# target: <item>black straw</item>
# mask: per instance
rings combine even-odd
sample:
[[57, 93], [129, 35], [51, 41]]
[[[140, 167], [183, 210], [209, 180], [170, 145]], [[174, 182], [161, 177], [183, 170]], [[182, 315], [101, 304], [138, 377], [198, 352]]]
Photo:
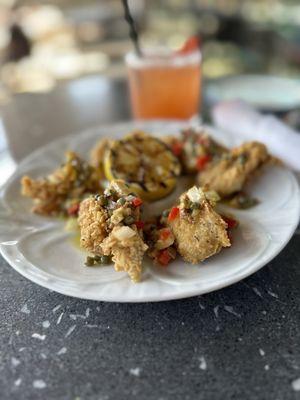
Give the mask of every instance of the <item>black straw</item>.
[[135, 50], [138, 56], [142, 57], [142, 54], [141, 49], [139, 43], [138, 33], [136, 27], [135, 22], [131, 14], [128, 4], [128, 0], [122, 0], [122, 1], [124, 8], [124, 16], [129, 25], [129, 35], [134, 44]]

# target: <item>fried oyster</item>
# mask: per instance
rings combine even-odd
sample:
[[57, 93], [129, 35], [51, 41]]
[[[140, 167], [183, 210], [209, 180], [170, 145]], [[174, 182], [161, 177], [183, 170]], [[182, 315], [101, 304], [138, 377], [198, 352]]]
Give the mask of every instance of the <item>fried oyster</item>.
[[219, 158], [207, 164], [203, 171], [200, 172], [198, 176], [198, 183], [202, 186], [206, 186], [212, 190], [214, 190], [223, 198], [227, 197], [241, 191], [244, 187], [247, 181], [264, 165], [269, 161], [270, 157], [264, 144], [257, 142], [249, 142], [233, 149], [229, 152], [225, 153]]
[[99, 195], [84, 200], [80, 205], [78, 221], [80, 229], [80, 242], [82, 247], [96, 256], [111, 256], [117, 271], [126, 271], [134, 283], [140, 280], [142, 269], [142, 259], [148, 247], [144, 242], [141, 221], [141, 213], [140, 209], [142, 202], [137, 196], [131, 193], [127, 185], [122, 180], [116, 180], [111, 182], [109, 187], [105, 190], [103, 195]]
[[45, 178], [33, 179], [28, 176], [24, 176], [21, 181], [21, 194], [34, 200], [33, 212], [44, 215], [54, 215], [67, 214], [70, 207], [75, 211], [75, 205], [78, 211], [78, 205], [81, 199], [88, 193], [96, 193], [101, 191], [100, 179], [96, 170], [91, 166], [80, 158], [76, 153], [70, 151], [66, 153], [66, 160], [63, 165]]
[[195, 186], [181, 195], [179, 201], [179, 205], [172, 208], [169, 214], [167, 222], [175, 238], [176, 249], [185, 261], [195, 264], [200, 262], [220, 252], [223, 247], [229, 247], [231, 244], [227, 232], [227, 224], [220, 215], [216, 212], [214, 208], [217, 197], [215, 193], [209, 192], [205, 192], [200, 188]]

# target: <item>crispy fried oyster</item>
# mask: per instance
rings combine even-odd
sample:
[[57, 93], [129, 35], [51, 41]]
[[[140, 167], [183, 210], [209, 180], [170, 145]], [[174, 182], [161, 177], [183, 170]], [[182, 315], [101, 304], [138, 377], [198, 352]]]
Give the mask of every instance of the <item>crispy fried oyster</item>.
[[46, 178], [33, 179], [25, 175], [21, 181], [22, 189], [21, 194], [34, 200], [33, 212], [45, 215], [55, 215], [66, 211], [65, 206], [66, 200], [76, 199], [80, 200], [85, 193], [96, 193], [101, 190], [99, 177], [95, 169], [82, 160], [75, 152], [66, 152], [66, 162]]
[[78, 219], [81, 236], [81, 246], [90, 252], [96, 255], [112, 255], [116, 271], [126, 271], [129, 275], [133, 282], [137, 282], [140, 278], [142, 267], [142, 259], [144, 254], [148, 247], [143, 241], [142, 236], [142, 231], [137, 230], [135, 223], [140, 220], [140, 205], [137, 197], [129, 193], [129, 189], [123, 181], [119, 180], [111, 181], [109, 188], [105, 190], [104, 195], [98, 196], [84, 200], [81, 204]]
[[199, 188], [194, 187], [180, 197], [179, 210], [179, 215], [168, 223], [175, 237], [177, 249], [185, 261], [195, 264], [200, 262], [207, 258], [212, 256], [220, 251], [224, 247], [228, 247], [231, 245], [227, 233], [227, 225], [218, 213], [214, 209], [214, 201], [210, 201], [203, 191]]
[[79, 212], [78, 222], [80, 229], [80, 243], [83, 248], [96, 255], [102, 255], [101, 244], [102, 242], [109, 232], [107, 222], [108, 218], [108, 214], [106, 210], [102, 207], [96, 199], [91, 197], [81, 202]]
[[261, 167], [270, 159], [265, 145], [258, 142], [250, 142], [242, 145], [225, 154], [219, 159], [208, 164], [204, 170], [198, 174], [198, 181], [200, 185], [209, 187], [211, 189], [216, 191], [222, 197], [226, 197], [242, 190], [247, 182], [257, 171]]
[[104, 255], [112, 255], [112, 259], [115, 264], [115, 271], [126, 271], [134, 283], [140, 281], [142, 269], [142, 259], [148, 247], [143, 241], [136, 229], [125, 226], [115, 226], [109, 236], [102, 242], [101, 247]]

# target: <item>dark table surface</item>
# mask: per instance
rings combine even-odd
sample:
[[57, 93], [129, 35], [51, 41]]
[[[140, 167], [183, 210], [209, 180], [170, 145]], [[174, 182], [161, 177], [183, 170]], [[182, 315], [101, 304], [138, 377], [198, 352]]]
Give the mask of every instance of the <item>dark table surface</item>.
[[[256, 274], [239, 283], [214, 293], [183, 300], [158, 303], [136, 304], [101, 303], [70, 298], [37, 286], [16, 273], [4, 260], [0, 258], [1, 321], [0, 328], [0, 400], [22, 399], [69, 400], [116, 400], [137, 399], [141, 400], [230, 399], [259, 399], [284, 400], [300, 398], [300, 237], [298, 231], [280, 255]], [[103, 122], [109, 122], [129, 118], [124, 83], [112, 82], [95, 77], [63, 85], [48, 95], [22, 95], [2, 110], [3, 123], [8, 136], [8, 142], [17, 161], [36, 147], [61, 135]]]

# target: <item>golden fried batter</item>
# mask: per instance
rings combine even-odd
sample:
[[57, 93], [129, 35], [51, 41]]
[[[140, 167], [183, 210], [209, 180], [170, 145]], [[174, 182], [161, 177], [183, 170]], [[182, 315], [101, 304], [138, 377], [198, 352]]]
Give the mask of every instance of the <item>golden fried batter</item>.
[[33, 179], [25, 175], [21, 181], [22, 187], [21, 194], [34, 200], [33, 212], [45, 215], [53, 215], [66, 212], [66, 201], [73, 199], [81, 199], [85, 193], [96, 193], [101, 190], [99, 176], [95, 169], [79, 158], [77, 154], [73, 152], [66, 152], [66, 162], [46, 178]]
[[200, 185], [209, 187], [210, 189], [214, 190], [222, 197], [226, 197], [242, 190], [247, 182], [255, 172], [269, 160], [269, 156], [265, 145], [258, 142], [250, 142], [242, 145], [225, 154], [216, 161], [209, 163], [203, 171], [198, 174], [198, 181]]
[[176, 245], [178, 251], [185, 261], [195, 264], [200, 262], [207, 258], [212, 256], [220, 251], [224, 247], [228, 247], [231, 245], [227, 233], [227, 225], [218, 213], [214, 209], [212, 204], [206, 197], [204, 192], [199, 188], [194, 187], [180, 197], [179, 212], [177, 216], [173, 219], [167, 222], [175, 237]]
[[108, 217], [107, 211], [102, 207], [96, 199], [91, 197], [81, 202], [79, 212], [78, 222], [80, 229], [80, 243], [83, 248], [92, 253], [96, 255], [102, 255], [101, 244], [104, 239], [108, 234], [109, 230], [107, 221]]
[[140, 208], [142, 201], [137, 197], [130, 193], [129, 189], [125, 182], [120, 180], [115, 180], [110, 183], [109, 187], [105, 190], [103, 195], [98, 195], [83, 201], [80, 206], [78, 222], [79, 224], [81, 237], [80, 242], [82, 247], [95, 255], [111, 255], [117, 271], [126, 271], [135, 283], [140, 279], [143, 255], [148, 247], [144, 242], [142, 238], [142, 231], [137, 229], [141, 213]]
[[116, 226], [112, 231], [108, 237], [102, 242], [101, 247], [104, 255], [112, 255], [112, 259], [114, 263], [114, 267], [116, 271], [126, 271], [133, 282], [137, 282], [140, 280], [142, 268], [142, 259], [148, 247], [141, 238], [137, 230], [126, 226]]

